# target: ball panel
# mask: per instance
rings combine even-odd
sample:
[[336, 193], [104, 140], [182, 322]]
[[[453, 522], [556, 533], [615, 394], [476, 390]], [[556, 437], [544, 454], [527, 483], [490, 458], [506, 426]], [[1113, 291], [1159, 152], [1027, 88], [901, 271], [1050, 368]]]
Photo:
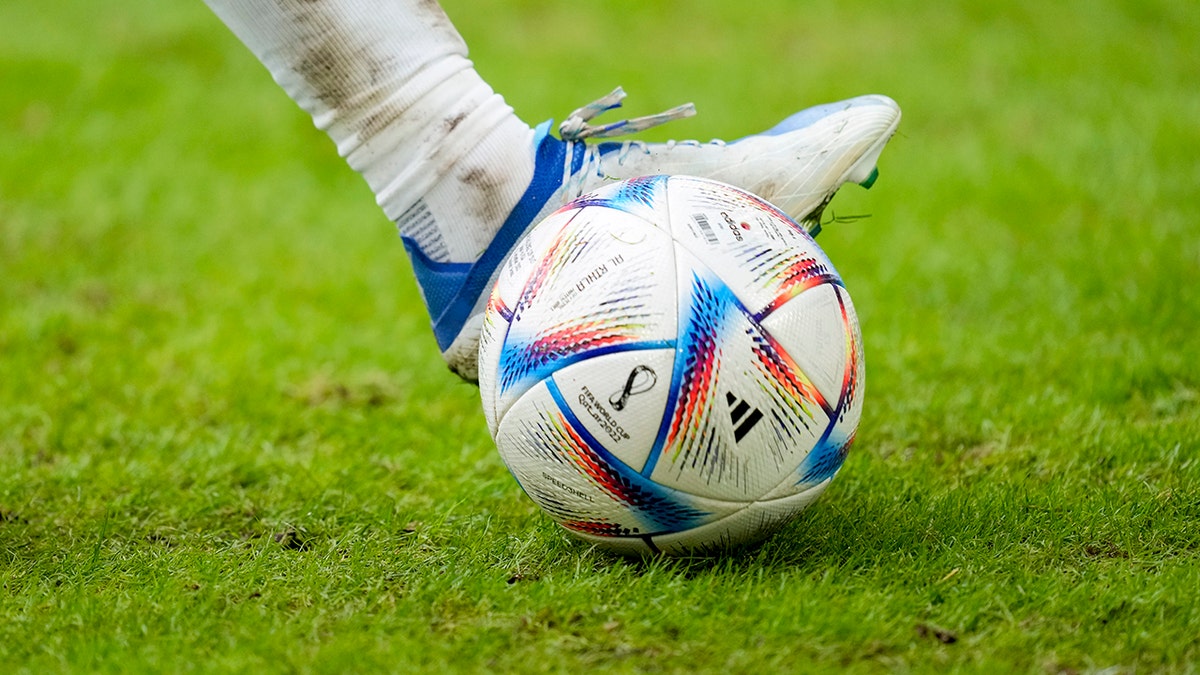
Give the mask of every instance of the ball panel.
[[695, 555], [726, 550], [732, 547], [756, 543], [765, 539], [791, 521], [824, 492], [830, 481], [825, 481], [817, 484], [805, 486], [803, 490], [780, 497], [739, 504], [721, 517], [689, 530], [648, 536], [600, 536], [578, 531], [570, 531], [575, 537], [613, 552], [626, 555]]
[[509, 308], [515, 307], [529, 281], [530, 275], [539, 268], [548, 251], [561, 241], [564, 228], [570, 225], [580, 210], [576, 208], [564, 208], [552, 214], [521, 237], [506, 258], [497, 277], [494, 289]]
[[560, 237], [563, 229], [573, 221], [578, 209], [564, 208], [552, 214], [532, 228], [516, 244], [501, 267], [489, 297], [482, 324], [479, 348], [478, 377], [483, 411], [490, 431], [494, 435], [499, 413], [496, 379], [503, 346], [515, 308], [528, 281], [548, 251]]
[[586, 543], [594, 545], [608, 552], [625, 556], [650, 556], [660, 552], [657, 548], [651, 546], [653, 539], [649, 537], [613, 536], [603, 536], [593, 535], [582, 532], [567, 530], [570, 535]]
[[840, 316], [844, 326], [846, 358], [838, 403], [834, 416], [834, 423], [820, 444], [816, 446], [801, 468], [801, 479], [810, 482], [832, 477], [841, 466], [855, 439], [862, 413], [863, 398], [865, 391], [865, 363], [860, 326], [850, 297], [844, 288], [838, 287]]
[[753, 318], [729, 288], [705, 268], [704, 264], [681, 248], [676, 253], [681, 293], [679, 332], [668, 423], [663, 427], [646, 469], [655, 481], [698, 496], [729, 501], [751, 501], [776, 486], [798, 466], [829, 424], [829, 407], [820, 393], [795, 365], [774, 338]]
[[675, 350], [669, 348], [650, 350], [626, 350], [584, 360], [556, 372], [552, 378], [568, 405], [590, 434], [601, 441], [612, 454], [635, 471], [642, 471], [661, 426], [670, 389]]
[[770, 498], [752, 502], [730, 515], [687, 531], [652, 537], [651, 542], [655, 551], [671, 555], [717, 552], [738, 546], [756, 543], [765, 539], [791, 521], [820, 495], [828, 485], [828, 480], [781, 498]]
[[500, 346], [506, 335], [511, 314], [503, 304], [498, 289], [493, 289], [483, 319], [479, 344], [479, 356], [477, 374], [483, 412], [489, 432], [494, 438], [498, 421], [497, 400], [495, 382], [495, 377], [500, 358]]
[[698, 258], [733, 290], [752, 314], [759, 318], [767, 316], [779, 306], [808, 289], [820, 284], [841, 281], [832, 263], [807, 232], [784, 214], [755, 196], [728, 185], [686, 177], [672, 177], [668, 193], [671, 207], [673, 235], [678, 242]]
[[650, 175], [610, 184], [580, 197], [571, 204], [578, 208], [594, 207], [609, 208], [631, 214], [657, 226], [669, 232], [670, 214], [666, 195], [671, 178], [663, 175]]
[[[853, 443], [861, 417], [863, 394], [865, 390], [865, 363], [863, 358], [861, 333], [853, 305], [847, 292], [839, 286], [830, 285], [821, 288], [829, 292], [821, 302], [828, 303], [828, 308], [819, 313], [813, 313], [819, 323], [828, 326], [818, 338], [818, 342], [806, 343], [799, 339], [788, 328], [779, 328], [779, 333], [788, 334], [791, 339], [790, 353], [810, 356], [812, 352], [828, 349], [832, 352], [825, 359], [830, 365], [822, 369], [820, 363], [809, 358], [808, 369], [829, 371], [820, 377], [830, 380], [822, 386], [828, 394], [826, 399], [833, 402], [828, 427], [803, 463], [797, 468], [797, 484], [811, 484], [829, 479], [840, 469]], [[808, 298], [810, 294], [817, 293], [815, 289], [788, 303], [773, 319], [787, 321], [791, 305]], [[833, 364], [838, 364], [840, 355], [840, 368], [834, 368]]]
[[651, 481], [618, 459], [590, 434], [571, 410], [553, 381], [543, 381], [532, 388], [516, 402], [498, 425], [496, 440], [502, 459], [528, 495], [568, 530], [600, 536], [638, 536], [685, 530], [724, 516], [740, 505], [713, 504]]
[[837, 285], [823, 284], [804, 293], [784, 304], [776, 311], [763, 319], [762, 326], [777, 338], [782, 347], [827, 400], [836, 404], [843, 384], [848, 353], [846, 326], [843, 321]]
[[670, 259], [670, 239], [666, 232], [629, 213], [594, 205], [575, 212], [568, 227], [563, 228], [527, 276], [525, 284], [511, 309], [511, 316], [495, 368], [495, 413], [498, 419], [530, 386], [571, 363], [630, 345], [640, 348], [669, 347], [673, 342], [676, 326], [673, 263]]

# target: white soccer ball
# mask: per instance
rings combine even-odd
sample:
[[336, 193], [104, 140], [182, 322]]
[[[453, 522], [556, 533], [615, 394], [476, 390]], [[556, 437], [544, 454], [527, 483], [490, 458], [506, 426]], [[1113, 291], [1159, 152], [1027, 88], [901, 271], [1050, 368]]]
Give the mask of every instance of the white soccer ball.
[[760, 540], [798, 514], [826, 488], [846, 456], [860, 420], [864, 380], [861, 336], [851, 299], [829, 259], [802, 227], [764, 200], [732, 186], [698, 178], [653, 176], [616, 183], [573, 201], [533, 228], [506, 260], [490, 298], [480, 346], [479, 380], [486, 419], [501, 456], [527, 495], [573, 535], [617, 552], [685, 554], [711, 551]]

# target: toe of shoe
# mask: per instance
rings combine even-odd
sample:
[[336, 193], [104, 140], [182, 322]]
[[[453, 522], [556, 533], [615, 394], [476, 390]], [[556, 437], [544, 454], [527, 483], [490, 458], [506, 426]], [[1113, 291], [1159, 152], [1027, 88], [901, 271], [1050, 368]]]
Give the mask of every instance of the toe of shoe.
[[833, 116], [845, 116], [877, 118], [884, 126], [891, 126], [900, 118], [900, 108], [894, 100], [887, 96], [874, 94], [861, 96], [833, 103], [819, 105], [795, 113], [761, 135], [773, 136], [784, 134], [804, 129]]

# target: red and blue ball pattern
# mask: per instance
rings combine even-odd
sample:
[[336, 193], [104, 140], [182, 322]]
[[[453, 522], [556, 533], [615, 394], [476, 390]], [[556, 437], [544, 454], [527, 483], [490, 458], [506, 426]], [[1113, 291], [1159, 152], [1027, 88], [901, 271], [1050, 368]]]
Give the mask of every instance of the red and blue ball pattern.
[[802, 228], [759, 198], [723, 184], [682, 177], [651, 177], [619, 183], [569, 204], [534, 229], [507, 263], [489, 303], [480, 354], [480, 386], [489, 423], [503, 459], [527, 494], [569, 532], [616, 551], [694, 553], [762, 539], [819, 495], [842, 464], [854, 439], [861, 410], [863, 371], [861, 339], [852, 303], [833, 265]]

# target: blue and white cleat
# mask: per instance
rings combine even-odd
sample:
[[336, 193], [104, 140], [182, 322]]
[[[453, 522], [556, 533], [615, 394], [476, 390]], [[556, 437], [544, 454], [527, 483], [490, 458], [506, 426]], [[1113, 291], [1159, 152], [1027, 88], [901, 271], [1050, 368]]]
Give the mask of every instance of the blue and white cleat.
[[619, 90], [572, 113], [559, 128], [561, 139], [550, 135], [550, 121], [536, 128], [533, 145], [536, 161], [533, 180], [481, 256], [473, 263], [434, 262], [409, 238], [404, 239], [432, 321], [437, 342], [450, 369], [468, 381], [476, 381], [478, 343], [488, 296], [502, 261], [526, 230], [566, 203], [609, 182], [653, 174], [690, 175], [726, 182], [761, 196], [816, 232], [822, 211], [839, 188], [848, 181], [869, 188], [877, 177], [876, 161], [899, 124], [901, 113], [896, 103], [886, 96], [870, 95], [810, 108], [795, 114], [769, 130], [734, 141], [648, 143], [636, 140], [610, 141], [587, 145], [584, 140], [632, 133], [695, 113], [690, 104], [651, 116], [594, 127], [588, 122], [601, 112], [619, 107], [625, 92]]

